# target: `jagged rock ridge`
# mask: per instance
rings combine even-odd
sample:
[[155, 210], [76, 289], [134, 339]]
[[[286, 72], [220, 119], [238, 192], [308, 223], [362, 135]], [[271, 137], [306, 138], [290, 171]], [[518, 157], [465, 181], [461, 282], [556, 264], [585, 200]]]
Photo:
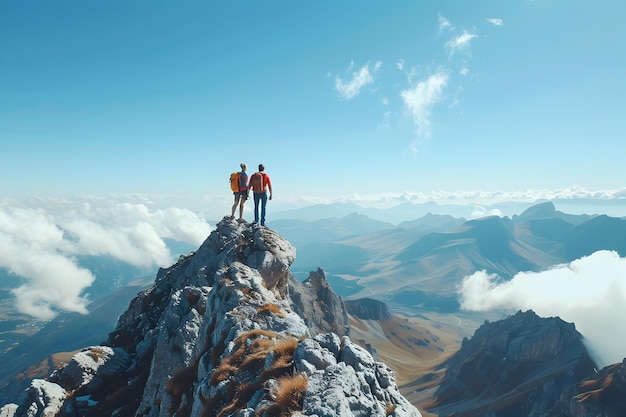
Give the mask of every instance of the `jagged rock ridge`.
[[[176, 264], [158, 273], [153, 287], [135, 297], [104, 345], [87, 347], [47, 380], [34, 380], [21, 404], [8, 404], [0, 409], [1, 417], [44, 416], [224, 416], [404, 416], [420, 417], [420, 412], [399, 393], [394, 374], [387, 365], [373, 360], [371, 355], [351, 341], [347, 333], [346, 311], [340, 299], [329, 289], [322, 270], [315, 272], [303, 283], [297, 283], [288, 269], [296, 254], [291, 244], [269, 229], [224, 218], [196, 252], [181, 257]], [[302, 318], [297, 312], [312, 313]]]

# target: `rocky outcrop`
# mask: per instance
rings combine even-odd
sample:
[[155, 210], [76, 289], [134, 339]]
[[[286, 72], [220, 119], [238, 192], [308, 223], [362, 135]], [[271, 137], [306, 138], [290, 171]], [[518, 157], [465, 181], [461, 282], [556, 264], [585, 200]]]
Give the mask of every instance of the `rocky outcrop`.
[[388, 309], [387, 305], [381, 301], [368, 298], [361, 298], [363, 299], [351, 300], [346, 300], [345, 303], [346, 308], [349, 314], [364, 320], [373, 320], [380, 321], [393, 318]]
[[583, 381], [576, 386], [570, 401], [566, 404], [565, 411], [569, 413], [564, 415], [579, 417], [621, 417], [626, 415], [626, 358], [620, 363], [614, 364], [601, 369], [599, 372]]
[[589, 375], [594, 374], [594, 364], [583, 343], [582, 337], [575, 329], [573, 324], [566, 323], [558, 318], [540, 318], [531, 311], [518, 313], [504, 320], [482, 325], [471, 339], [464, 339], [460, 351], [444, 364], [446, 370], [443, 382], [437, 390], [434, 405], [429, 411], [444, 415], [459, 417], [479, 416], [504, 417], [539, 417], [551, 415], [570, 416], [583, 416], [563, 411], [569, 408], [572, 388]]
[[29, 417], [52, 417], [60, 414], [64, 403], [68, 395], [67, 391], [57, 384], [46, 381], [42, 379], [34, 379], [31, 383], [25, 394], [25, 399], [22, 406], [15, 404], [8, 404], [0, 408], [0, 417], [22, 416]]
[[349, 334], [347, 314], [343, 301], [331, 288], [322, 269], [318, 267], [318, 270], [310, 272], [309, 277], [301, 283], [293, 278], [290, 282], [289, 289], [289, 293], [294, 310], [302, 317], [309, 328], [315, 333], [322, 331], [331, 331], [341, 336]]
[[289, 269], [295, 257], [295, 248], [270, 229], [225, 218], [196, 252], [181, 257], [176, 264], [158, 272], [153, 288], [137, 294], [104, 345], [90, 347], [75, 355], [67, 365], [53, 373], [47, 381], [33, 381], [24, 402], [4, 406], [0, 412], [1, 417], [44, 416], [91, 417], [126, 416], [167, 417], [174, 416], [212, 417], [281, 416], [420, 416], [419, 412], [399, 393], [393, 372], [348, 338], [345, 307], [329, 287], [320, 269], [301, 285], [294, 280]]

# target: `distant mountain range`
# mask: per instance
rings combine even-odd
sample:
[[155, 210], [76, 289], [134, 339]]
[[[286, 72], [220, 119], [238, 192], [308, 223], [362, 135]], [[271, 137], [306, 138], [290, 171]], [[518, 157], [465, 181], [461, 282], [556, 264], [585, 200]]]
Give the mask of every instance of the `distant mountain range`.
[[271, 214], [271, 219], [279, 219], [311, 221], [332, 218], [340, 218], [353, 213], [363, 214], [372, 219], [397, 225], [405, 221], [411, 221], [430, 214], [448, 215], [457, 218], [476, 218], [497, 213], [501, 216], [511, 218], [531, 207], [543, 203], [550, 202], [562, 212], [566, 213], [596, 215], [604, 214], [613, 217], [626, 217], [626, 201], [622, 199], [578, 199], [564, 199], [540, 200], [531, 202], [504, 201], [499, 203], [487, 204], [474, 203], [468, 204], [442, 204], [432, 201], [420, 203], [408, 202], [385, 208], [367, 207], [354, 203], [343, 203], [319, 204], [296, 209], [279, 211]]
[[522, 271], [542, 271], [559, 264], [566, 263], [600, 250], [613, 250], [624, 256], [626, 252], [626, 219], [599, 215], [571, 215], [556, 210], [553, 203], [547, 202], [532, 206], [519, 215], [508, 217], [490, 216], [472, 220], [443, 215], [426, 214], [423, 218], [395, 226], [354, 213], [339, 219], [334, 218], [312, 221], [276, 221], [274, 227], [280, 233], [299, 242], [297, 259], [292, 268], [297, 275], [321, 266], [325, 269], [334, 288], [341, 295], [348, 298], [372, 297], [387, 302], [391, 308], [404, 310], [422, 307], [447, 312], [457, 312], [456, 288], [463, 278], [475, 272], [483, 270], [507, 279]]
[[[471, 217], [475, 207], [464, 205], [440, 204], [433, 202], [428, 202], [417, 204], [407, 202], [387, 208], [364, 207], [354, 203], [342, 203], [320, 204], [297, 209], [276, 212], [273, 217], [282, 220], [295, 220], [312, 221], [333, 218], [340, 218], [356, 212], [372, 219], [396, 225], [404, 221], [411, 221], [429, 214], [439, 214], [467, 218]], [[496, 206], [483, 208], [487, 210], [499, 210], [503, 213], [515, 214], [522, 211], [532, 204], [526, 203], [504, 203]]]

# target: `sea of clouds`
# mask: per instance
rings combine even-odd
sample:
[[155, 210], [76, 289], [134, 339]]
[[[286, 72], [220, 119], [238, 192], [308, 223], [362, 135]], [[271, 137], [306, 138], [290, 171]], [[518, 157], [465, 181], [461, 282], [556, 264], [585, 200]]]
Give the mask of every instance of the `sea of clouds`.
[[601, 366], [621, 362], [626, 356], [626, 334], [622, 331], [626, 322], [626, 259], [615, 252], [602, 250], [564, 265], [559, 265], [542, 272], [520, 272], [509, 281], [502, 280], [496, 275], [480, 271], [465, 278], [458, 289], [462, 309], [473, 311], [488, 311], [499, 310], [511, 312], [532, 310], [542, 317], [559, 317], [565, 321], [573, 323], [589, 344], [593, 355]]
[[198, 246], [206, 239], [212, 228], [206, 220], [191, 210], [176, 208], [154, 208], [148, 201], [128, 203], [111, 199], [79, 198], [70, 200], [31, 200], [26, 203], [0, 202], [0, 267], [24, 279], [24, 283], [18, 288], [12, 290], [18, 311], [43, 320], [51, 319], [60, 311], [86, 313], [89, 300], [85, 297], [84, 292], [95, 279], [91, 271], [79, 266], [76, 257], [81, 255], [106, 256], [139, 267], [168, 267], [175, 261], [164, 239], [170, 239]]

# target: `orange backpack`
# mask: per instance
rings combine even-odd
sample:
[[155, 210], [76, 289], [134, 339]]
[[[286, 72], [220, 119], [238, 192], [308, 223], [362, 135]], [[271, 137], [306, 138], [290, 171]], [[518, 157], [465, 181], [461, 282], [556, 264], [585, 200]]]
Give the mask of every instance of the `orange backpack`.
[[230, 186], [232, 191], [235, 192], [239, 192], [239, 184], [240, 172], [234, 172], [230, 174]]

